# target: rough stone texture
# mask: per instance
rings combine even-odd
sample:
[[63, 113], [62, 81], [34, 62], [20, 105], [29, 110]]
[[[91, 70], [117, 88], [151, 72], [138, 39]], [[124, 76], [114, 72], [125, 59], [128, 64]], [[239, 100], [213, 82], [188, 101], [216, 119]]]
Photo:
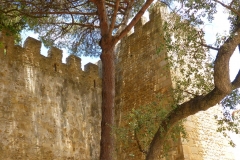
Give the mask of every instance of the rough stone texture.
[[80, 59], [75, 56], [70, 56], [67, 60], [67, 64], [62, 64], [62, 51], [56, 48], [49, 49], [49, 57], [45, 57], [40, 54], [41, 43], [33, 38], [27, 38], [23, 47], [13, 45], [13, 39], [1, 33], [0, 41], [3, 45], [0, 49], [0, 87], [1, 91], [0, 108], [0, 159], [8, 160], [14, 160], [18, 159], [27, 160], [35, 160], [39, 159], [54, 160], [52, 159], [61, 160], [71, 159], [86, 160], [97, 160], [99, 156], [101, 105], [101, 81], [98, 75], [98, 67], [92, 64], [86, 66], [87, 72], [81, 71]]
[[[161, 94], [168, 95], [171, 90], [172, 86], [169, 67], [167, 67], [166, 54], [164, 51], [158, 52], [158, 48], [162, 47], [163, 43], [163, 37], [161, 27], [162, 22], [161, 19], [160, 10], [156, 10], [150, 14], [150, 20], [144, 24], [145, 19], [141, 19], [136, 25], [133, 33], [124, 38], [119, 45], [117, 50], [116, 71], [116, 106], [117, 122], [119, 126], [124, 126], [126, 122], [121, 119], [134, 108], [140, 107], [156, 101], [157, 95]], [[145, 155], [140, 151], [136, 143], [131, 144], [129, 149], [125, 150], [122, 149], [120, 144], [118, 155], [118, 159], [137, 159], [135, 160], [145, 159]], [[180, 158], [183, 156], [181, 152], [181, 146], [179, 146], [172, 151], [172, 159]]]
[[232, 147], [228, 144], [228, 140], [220, 133], [216, 132], [217, 128], [216, 119], [215, 121], [214, 115], [220, 115], [222, 114], [220, 106], [217, 105], [205, 111], [196, 114], [188, 117], [185, 122], [186, 130], [188, 134], [188, 139], [182, 142], [184, 155], [184, 159], [187, 160], [235, 160], [233, 147]]

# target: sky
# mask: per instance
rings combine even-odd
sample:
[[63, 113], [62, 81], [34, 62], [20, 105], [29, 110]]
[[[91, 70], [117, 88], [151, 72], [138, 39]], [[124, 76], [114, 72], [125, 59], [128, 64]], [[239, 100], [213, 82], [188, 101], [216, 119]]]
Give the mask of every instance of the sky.
[[[215, 17], [214, 21], [211, 23], [206, 23], [206, 24], [203, 28], [206, 34], [205, 35], [205, 39], [207, 44], [213, 44], [216, 38], [216, 34], [218, 33], [223, 34], [224, 32], [228, 33], [229, 29], [229, 22], [227, 21], [228, 15], [227, 11], [220, 7], [218, 7], [218, 13]], [[230, 76], [231, 80], [233, 80], [238, 72], [240, 68], [240, 54], [238, 50], [239, 49], [237, 49], [231, 58], [230, 63]], [[231, 134], [231, 136], [237, 146], [235, 148], [235, 154], [236, 160], [240, 160], [240, 137], [239, 135]], [[81, 57], [82, 68], [84, 68], [83, 66], [86, 64], [90, 62], [92, 63], [96, 63], [99, 59], [100, 58]], [[38, 39], [38, 35], [28, 31], [29, 32], [22, 32], [22, 35], [23, 41], [29, 36]], [[67, 51], [63, 49], [63, 62], [64, 64], [68, 55]], [[41, 53], [45, 56], [47, 56], [47, 49], [42, 46]], [[210, 54], [214, 57], [216, 56], [216, 52], [211, 50]]]

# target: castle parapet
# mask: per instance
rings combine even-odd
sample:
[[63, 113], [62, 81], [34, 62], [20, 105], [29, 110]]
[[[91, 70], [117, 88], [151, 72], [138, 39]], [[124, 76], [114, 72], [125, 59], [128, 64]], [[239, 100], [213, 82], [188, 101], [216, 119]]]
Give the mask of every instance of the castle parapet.
[[7, 36], [1, 32], [0, 39], [0, 58], [4, 56], [8, 62], [15, 63], [19, 63], [22, 65], [29, 67], [36, 67], [36, 69], [44, 70], [47, 73], [56, 76], [67, 77], [71, 77], [72, 80], [77, 80], [78, 82], [86, 80], [80, 80], [88, 77], [93, 80], [94, 80], [95, 86], [101, 86], [100, 78], [98, 72], [98, 66], [90, 63], [85, 66], [85, 71], [82, 71], [81, 66], [81, 58], [74, 55], [70, 55], [66, 60], [66, 64], [62, 63], [62, 50], [55, 47], [51, 47], [48, 52], [48, 58], [40, 54], [41, 48], [41, 42], [33, 38], [29, 37], [25, 40], [23, 47], [19, 46], [14, 46], [14, 38], [11, 36]]
[[[131, 32], [131, 31], [120, 41], [123, 42], [127, 40], [130, 41], [137, 37], [137, 36], [141, 36], [141, 33], [144, 32], [151, 32], [151, 30], [161, 30], [162, 20], [161, 20], [162, 15], [164, 15], [166, 11], [166, 7], [162, 4], [160, 3], [155, 3], [153, 7], [150, 9], [149, 13], [149, 17], [143, 17], [138, 21], [134, 27], [134, 32]], [[147, 20], [148, 18], [149, 20], [149, 21]]]
[[0, 31], [0, 57], [2, 57], [8, 54], [8, 53], [12, 53], [14, 45], [14, 38], [11, 34], [6, 31], [2, 31], [4, 30]]
[[63, 58], [62, 53], [63, 51], [62, 50], [55, 47], [51, 47], [48, 52], [48, 57], [50, 57], [53, 62], [58, 63], [62, 63], [62, 56]]
[[99, 72], [98, 74], [99, 71], [98, 66], [94, 64], [90, 63], [86, 64], [84, 67], [84, 71], [89, 73], [93, 75], [99, 76]]
[[24, 46], [22, 46], [26, 49], [26, 53], [34, 54], [36, 55], [40, 55], [41, 47], [41, 42], [31, 37], [27, 37], [27, 38], [24, 43]]
[[71, 56], [67, 57], [66, 61], [68, 66], [70, 67], [68, 68], [72, 71], [77, 71], [81, 70], [81, 58], [78, 57], [74, 55], [69, 55]]
[[143, 25], [147, 22], [147, 18], [145, 17], [141, 17], [141, 18], [136, 24], [134, 27], [134, 32], [136, 33], [142, 31], [142, 29]]

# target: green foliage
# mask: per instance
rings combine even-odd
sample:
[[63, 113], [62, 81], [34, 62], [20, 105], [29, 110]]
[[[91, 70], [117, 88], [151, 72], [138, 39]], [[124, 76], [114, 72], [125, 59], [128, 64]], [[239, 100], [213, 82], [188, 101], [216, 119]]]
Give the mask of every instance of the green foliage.
[[11, 18], [11, 19], [3, 14], [0, 13], [0, 31], [4, 30], [5, 31], [7, 36], [14, 35], [15, 39], [15, 43], [18, 44], [21, 42], [21, 37], [20, 33], [25, 27], [26, 29], [26, 22], [20, 17], [15, 17]]
[[[39, 37], [46, 47], [49, 47], [55, 45], [60, 48], [66, 48], [72, 54], [97, 57], [101, 54], [101, 48], [99, 44], [101, 38], [100, 21], [99, 16], [97, 13], [97, 7], [91, 2], [89, 0], [73, 1], [72, 0], [68, 1], [63, 0], [59, 1], [48, 1], [36, 0], [29, 5], [19, 1], [18, 6], [19, 10], [24, 12], [26, 17], [28, 17], [27, 22], [31, 30], [33, 30], [40, 35]], [[115, 27], [112, 32], [112, 35], [115, 35], [120, 28], [124, 25], [123, 21], [127, 18], [124, 16], [125, 12], [123, 11], [118, 11], [115, 23]], [[133, 4], [129, 13], [128, 19], [132, 18], [139, 10], [145, 2], [144, 0], [136, 0]], [[105, 5], [107, 12], [107, 17], [109, 21], [109, 26], [113, 19], [112, 16], [114, 14], [114, 10], [115, 2], [106, 1], [105, 3], [109, 3], [111, 5]], [[124, 8], [126, 2], [120, 2], [121, 8]], [[35, 14], [33, 18], [29, 15], [34, 12], [38, 13], [40, 14]]]
[[173, 71], [171, 75], [174, 85], [175, 101], [178, 103], [182, 103], [198, 95], [203, 95], [207, 93], [213, 89], [213, 66], [209, 56], [207, 55], [208, 50], [201, 45], [205, 42], [203, 38], [204, 34], [203, 31], [194, 27], [187, 21], [181, 20], [181, 17], [173, 13], [168, 15], [165, 19], [163, 26], [164, 31], [165, 45], [168, 55], [169, 68]]
[[27, 28], [27, 24], [26, 17], [23, 16], [19, 14], [19, 12], [11, 5], [7, 5], [2, 2], [0, 9], [0, 31], [4, 30], [7, 36], [11, 36], [10, 35], [15, 37], [15, 43], [19, 44], [21, 42], [21, 38], [20, 33], [22, 30]]
[[204, 24], [204, 19], [206, 18], [211, 22], [214, 18], [214, 14], [217, 13], [216, 7], [217, 5], [217, 3], [213, 1], [205, 0], [182, 0], [184, 1], [180, 1], [181, 5], [186, 7], [183, 10], [182, 8], [179, 14], [184, 18], [184, 19], [189, 21], [193, 26], [198, 26]]
[[[167, 17], [163, 27], [165, 34], [166, 50], [170, 53], [168, 59], [170, 68], [175, 71], [173, 72], [172, 77], [175, 87], [175, 99], [177, 103], [182, 103], [198, 95], [204, 95], [210, 92], [214, 88], [213, 75], [214, 63], [207, 54], [208, 50], [203, 47], [205, 43], [203, 38], [204, 34], [204, 30], [197, 29], [206, 24], [206, 19], [210, 22], [214, 19], [214, 15], [216, 12], [217, 3], [213, 1], [200, 1], [180, 1], [181, 5], [185, 7], [184, 10], [177, 8], [173, 11], [179, 13], [178, 15], [172, 14]], [[223, 109], [223, 117], [216, 117], [218, 127], [217, 131], [222, 133], [225, 137], [229, 138], [229, 143], [233, 146], [235, 145], [229, 136], [229, 132], [233, 132], [239, 135], [239, 117], [232, 118], [232, 112], [237, 109], [236, 107], [240, 102], [240, 93], [238, 89], [232, 91], [232, 93], [224, 98], [221, 102]], [[217, 34], [214, 46], [218, 48], [230, 37], [232, 36], [234, 31], [235, 31], [236, 25], [239, 25], [239, 19], [236, 14], [230, 10], [229, 12], [229, 19], [231, 24], [230, 33]], [[232, 1], [231, 7], [239, 12], [239, 1]]]
[[231, 110], [235, 110], [237, 109], [237, 105], [239, 105], [240, 103], [240, 93], [239, 89], [236, 89], [232, 91], [231, 94], [230, 94], [224, 98], [221, 102], [222, 105], [224, 110], [224, 116], [228, 119], [230, 119], [228, 120], [232, 119], [231, 113], [230, 115]]
[[[28, 25], [29, 29], [33, 30], [38, 33], [45, 46], [48, 47], [55, 45], [59, 47], [68, 49], [70, 53], [87, 56], [99, 56], [101, 52], [101, 48], [99, 44], [102, 35], [101, 34], [100, 25], [101, 21], [95, 4], [88, 0], [74, 1], [76, 0], [66, 0], [44, 1], [40, 0], [28, 1], [23, 0], [7, 1], [4, 0], [1, 4], [0, 11], [0, 30], [3, 23], [4, 28], [6, 28], [16, 33], [20, 31]], [[139, 10], [145, 2], [144, 0], [135, 0], [128, 11], [126, 8], [130, 2], [126, 1], [120, 2], [120, 7], [116, 19], [113, 18], [115, 7], [114, 8], [116, 2], [110, 1], [105, 1], [105, 6], [109, 27], [113, 20], [115, 27], [112, 32], [112, 36], [118, 33], [117, 31], [123, 27]]]
[[[236, 146], [232, 139], [231, 140], [230, 133], [240, 134], [240, 129], [239, 125], [240, 121], [240, 117], [238, 113], [237, 115], [231, 116], [231, 118], [230, 120], [228, 115], [227, 117], [225, 116], [220, 117], [216, 115], [215, 114], [215, 118], [217, 122], [218, 128], [217, 127], [217, 132], [219, 132], [223, 134], [223, 136], [229, 140], [229, 144], [233, 147], [235, 147]], [[233, 114], [234, 113], [230, 114], [233, 115]]]
[[[172, 108], [173, 109], [176, 105], [171, 103], [166, 104], [166, 99], [162, 96], [158, 96], [157, 101], [147, 105], [141, 106], [138, 108], [133, 108], [128, 114], [123, 117], [123, 121], [128, 122], [126, 125], [122, 126], [116, 127], [117, 138], [119, 142], [122, 146], [123, 151], [127, 151], [132, 145], [137, 143], [139, 145], [139, 149], [146, 153], [153, 138], [153, 137], [158, 129], [161, 122], [166, 116]], [[180, 134], [182, 138], [186, 139], [187, 135], [183, 125], [183, 121], [180, 121], [173, 127], [171, 132], [169, 133], [167, 137], [164, 137], [166, 143], [164, 143], [163, 148], [163, 157], [168, 155], [168, 151], [174, 147], [180, 139]], [[133, 152], [129, 154], [134, 155]]]

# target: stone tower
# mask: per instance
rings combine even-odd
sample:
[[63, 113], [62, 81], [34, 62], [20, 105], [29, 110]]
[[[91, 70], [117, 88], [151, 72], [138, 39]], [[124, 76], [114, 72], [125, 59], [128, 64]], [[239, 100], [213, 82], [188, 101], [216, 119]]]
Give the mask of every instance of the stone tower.
[[[149, 22], [144, 19], [141, 19], [134, 28], [134, 31], [122, 40], [117, 50], [116, 71], [116, 105], [117, 123], [121, 126], [125, 126], [126, 124], [123, 117], [127, 115], [131, 110], [150, 103], [156, 100], [156, 96], [160, 94], [168, 97], [173, 87], [171, 75], [174, 71], [169, 70], [166, 51], [163, 49], [159, 54], [158, 49], [164, 45], [162, 25], [162, 16], [168, 14], [164, 8], [158, 6], [149, 14]], [[188, 135], [188, 141], [181, 139], [177, 142], [174, 143], [169, 155], [166, 159], [173, 160], [234, 160], [233, 149], [228, 143], [221, 133], [216, 133], [217, 124], [213, 116], [217, 114], [221, 115], [221, 110], [219, 106], [215, 106], [204, 112], [200, 112], [187, 118], [184, 124]], [[120, 143], [118, 159], [131, 159], [138, 160], [146, 158], [140, 150], [137, 142], [133, 140], [129, 148], [124, 150]], [[172, 99], [170, 96], [167, 101]], [[134, 139], [133, 135], [130, 139]]]

